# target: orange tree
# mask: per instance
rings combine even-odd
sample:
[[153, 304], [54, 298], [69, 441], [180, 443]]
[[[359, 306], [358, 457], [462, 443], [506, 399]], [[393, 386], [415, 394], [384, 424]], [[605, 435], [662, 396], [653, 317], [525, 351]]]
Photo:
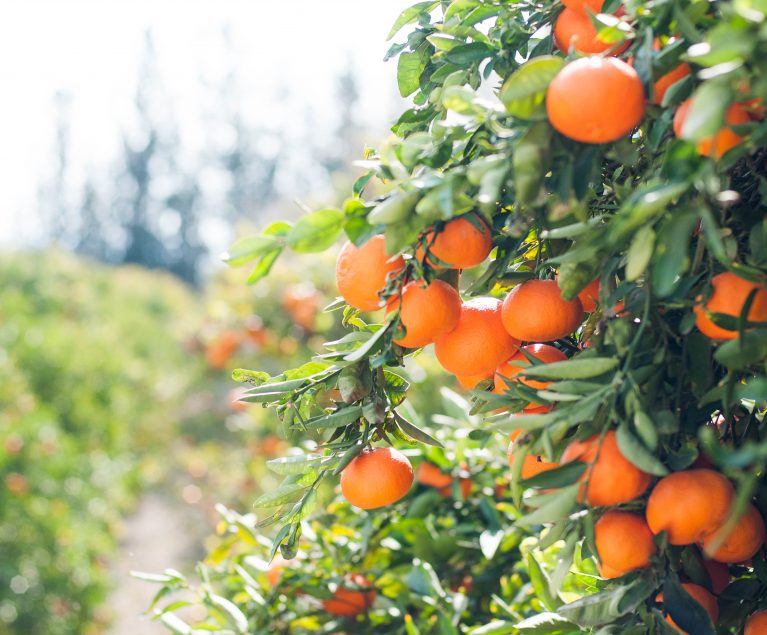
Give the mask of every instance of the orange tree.
[[[365, 173], [342, 208], [310, 212], [294, 224], [279, 221], [231, 246], [230, 264], [256, 263], [249, 280], [262, 278], [285, 249], [308, 254], [328, 249], [345, 233], [336, 273], [342, 322], [350, 331], [303, 366], [277, 375], [238, 369], [234, 378], [250, 384], [246, 399], [274, 409], [286, 435], [305, 451], [272, 462], [286, 480], [254, 505], [274, 510], [258, 523], [276, 525], [270, 552], [288, 560], [314, 552], [310, 561], [352, 573], [343, 553], [335, 554], [311, 525], [328, 512], [322, 492], [338, 475], [349, 503], [375, 512], [353, 514], [344, 506], [339, 519], [366, 518], [354, 551], [364, 558], [373, 527], [397, 520], [413, 476], [408, 455], [380, 448], [413, 443], [442, 446], [454, 457], [453, 442], [407, 415], [409, 357], [432, 342], [439, 363], [472, 390], [471, 416], [482, 418], [469, 435], [488, 452], [509, 450], [511, 518], [498, 519], [530, 534], [529, 544], [474, 604], [443, 606], [433, 584], [426, 603], [381, 604], [397, 595], [386, 581], [400, 570], [388, 561], [403, 542], [380, 540], [384, 551], [366, 563], [384, 579], [347, 583], [353, 609], [324, 630], [453, 633], [712, 633], [759, 632], [767, 602], [767, 565], [763, 551], [767, 444], [761, 440], [767, 395], [767, 237], [763, 95], [767, 94], [767, 6], [762, 0], [647, 2], [610, 0], [518, 2], [455, 0], [419, 3], [401, 13], [390, 35], [408, 32], [387, 54], [397, 58], [399, 91], [414, 102], [393, 125], [394, 138], [365, 156]], [[241, 590], [242, 607], [226, 604], [243, 633], [259, 611]], [[535, 600], [509, 601], [505, 586], [516, 570]], [[372, 178], [391, 184], [388, 196], [367, 201], [364, 190]], [[294, 611], [300, 604], [296, 587], [287, 600]], [[423, 561], [405, 548], [411, 568]], [[401, 578], [412, 594], [424, 589]]]

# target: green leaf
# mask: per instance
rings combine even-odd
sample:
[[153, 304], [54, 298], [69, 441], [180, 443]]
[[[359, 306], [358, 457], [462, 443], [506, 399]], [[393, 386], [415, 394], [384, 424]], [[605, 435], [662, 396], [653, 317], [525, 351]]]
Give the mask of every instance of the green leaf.
[[312, 253], [324, 251], [332, 246], [342, 232], [345, 216], [342, 211], [335, 209], [323, 209], [302, 216], [286, 236], [287, 244], [295, 251], [299, 253]]
[[699, 220], [697, 214], [676, 211], [672, 218], [667, 222], [665, 222], [659, 231], [661, 237], [656, 246], [652, 271], [653, 288], [660, 297], [666, 297], [671, 295], [681, 281], [681, 277], [687, 270], [689, 266], [688, 253], [692, 231]]
[[165, 613], [160, 618], [160, 620], [166, 628], [168, 628], [175, 635], [191, 635], [193, 631], [191, 627], [173, 613]]
[[627, 252], [626, 277], [627, 281], [634, 281], [641, 277], [645, 271], [652, 257], [655, 240], [655, 233], [652, 227], [648, 225], [641, 228], [637, 232], [634, 237]]
[[386, 38], [386, 41], [391, 40], [397, 32], [405, 26], [414, 22], [418, 19], [421, 14], [427, 13], [437, 6], [440, 2], [432, 0], [419, 2], [403, 10], [394, 23]]
[[526, 560], [527, 564], [527, 571], [536, 596], [542, 603], [546, 609], [553, 611], [563, 604], [560, 599], [550, 591], [550, 582], [545, 572], [542, 568], [540, 564], [535, 558], [532, 552], [528, 552]]
[[367, 341], [358, 348], [354, 350], [343, 358], [345, 361], [352, 362], [356, 362], [374, 353], [385, 333], [391, 329], [391, 323], [386, 326], [378, 329]]
[[273, 459], [266, 462], [269, 469], [278, 474], [287, 475], [303, 474], [310, 469], [318, 466], [323, 463], [327, 463], [329, 459], [315, 454], [303, 454]]
[[421, 192], [415, 190], [407, 192], [397, 192], [376, 206], [367, 218], [368, 222], [372, 224], [387, 224], [399, 222], [411, 214], [414, 210], [417, 203], [421, 197]]
[[663, 601], [664, 607], [677, 625], [684, 631], [698, 635], [715, 635], [715, 630], [707, 611], [694, 599], [687, 592], [681, 585], [676, 576], [667, 576], [663, 588]]
[[222, 255], [222, 259], [228, 264], [233, 267], [240, 266], [258, 258], [269, 252], [274, 250], [275, 246], [279, 244], [276, 238], [269, 236], [257, 235], [240, 238], [234, 242], [226, 253]]
[[767, 358], [767, 329], [758, 329], [746, 332], [740, 337], [723, 343], [714, 353], [714, 357], [717, 362], [733, 370], [744, 368], [761, 361]]
[[590, 627], [609, 623], [629, 611], [621, 608], [621, 603], [624, 597], [631, 588], [629, 585], [617, 587], [587, 596], [558, 608], [559, 615], [582, 627]]
[[253, 504], [253, 508], [258, 508], [277, 507], [290, 502], [300, 499], [307, 487], [299, 483], [288, 483], [280, 486], [276, 489], [261, 495]]
[[599, 376], [616, 368], [619, 360], [616, 358], [594, 357], [592, 358], [575, 358], [564, 361], [541, 365], [525, 369], [524, 376], [537, 379], [582, 379]]
[[541, 56], [532, 59], [524, 64], [506, 79], [500, 90], [499, 97], [510, 114], [521, 119], [535, 119], [545, 117], [545, 97], [548, 86], [565, 64], [565, 60], [561, 57], [549, 56]]
[[270, 271], [282, 251], [282, 247], [277, 247], [264, 254], [251, 272], [247, 280], [247, 284], [254, 284], [266, 276]]
[[576, 625], [557, 614], [544, 612], [524, 620], [516, 624], [513, 633], [517, 632], [524, 635], [560, 635], [577, 631]]
[[437, 447], [444, 447], [441, 442], [406, 419], [395, 410], [393, 413], [398, 426], [403, 433], [409, 437], [415, 440], [425, 444]]
[[514, 524], [520, 526], [528, 526], [552, 522], [562, 519], [570, 515], [575, 505], [580, 485], [576, 484], [562, 489], [549, 497], [543, 505], [534, 511], [516, 520]]
[[345, 426], [358, 420], [362, 416], [363, 408], [360, 404], [339, 409], [329, 414], [316, 417], [307, 420], [303, 423], [303, 427], [310, 429], [332, 428]]
[[474, 42], [454, 47], [445, 54], [447, 61], [460, 66], [466, 66], [479, 61], [492, 55], [497, 51], [494, 47], [482, 42]]
[[657, 476], [664, 476], [670, 471], [661, 463], [657, 457], [644, 447], [640, 441], [634, 436], [626, 422], [622, 422], [618, 427], [616, 434], [616, 440], [620, 451], [624, 456], [628, 460], [638, 468], [644, 471]]
[[700, 85], [693, 95], [691, 103], [682, 127], [681, 136], [684, 140], [695, 141], [700, 141], [715, 134], [723, 127], [725, 120], [725, 113], [730, 102], [731, 96], [729, 86], [709, 81]]
[[406, 97], [416, 91], [420, 85], [420, 76], [424, 68], [424, 62], [421, 55], [418, 52], [402, 53], [398, 59], [397, 74], [397, 81], [400, 94], [402, 97]]
[[552, 469], [546, 471], [529, 478], [521, 481], [522, 487], [541, 488], [559, 488], [570, 485], [577, 482], [588, 466], [580, 461], [573, 461]]

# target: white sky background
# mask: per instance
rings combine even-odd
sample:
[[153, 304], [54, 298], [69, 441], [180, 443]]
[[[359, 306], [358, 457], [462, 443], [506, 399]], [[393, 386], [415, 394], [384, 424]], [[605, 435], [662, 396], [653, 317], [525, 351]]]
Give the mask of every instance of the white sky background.
[[[384, 62], [387, 32], [401, 10], [413, 3], [409, 0], [29, 0], [16, 2], [0, 2], [0, 173], [0, 245], [13, 247], [33, 243], [39, 233], [34, 216], [37, 186], [54, 168], [55, 110], [53, 96], [58, 90], [69, 93], [71, 179], [75, 185], [87, 175], [108, 179], [107, 168], [120, 150], [120, 132], [130, 131], [135, 121], [134, 95], [147, 30], [151, 30], [157, 55], [158, 71], [185, 149], [193, 153], [204, 148], [208, 134], [202, 119], [216, 97], [201, 79], [216, 83], [236, 64], [247, 115], [257, 124], [274, 129], [290, 129], [293, 118], [303, 121], [307, 107], [312, 107], [317, 127], [333, 116], [337, 77], [351, 61], [360, 91], [358, 121], [376, 137], [364, 140], [374, 146], [387, 134], [388, 126], [400, 107], [396, 97], [396, 61]], [[227, 53], [222, 32], [229, 26], [233, 53]], [[290, 90], [288, 103], [279, 93], [285, 85]]]

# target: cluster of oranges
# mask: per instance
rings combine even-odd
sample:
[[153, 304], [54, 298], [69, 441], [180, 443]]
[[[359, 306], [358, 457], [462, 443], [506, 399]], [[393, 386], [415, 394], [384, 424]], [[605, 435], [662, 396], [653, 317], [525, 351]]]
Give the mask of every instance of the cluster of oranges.
[[[383, 236], [378, 235], [359, 247], [347, 242], [338, 258], [337, 284], [346, 302], [362, 310], [398, 310], [401, 329], [393, 340], [404, 348], [421, 347], [433, 343], [438, 361], [468, 389], [492, 378], [494, 392], [503, 394], [515, 382], [534, 390], [544, 389], [548, 383], [523, 376], [533, 358], [540, 364], [565, 361], [568, 357], [552, 343], [577, 331], [587, 313], [598, 310], [601, 281], [593, 280], [574, 300], [564, 300], [555, 280], [530, 279], [514, 287], [503, 300], [492, 297], [477, 297], [463, 301], [454, 286], [438, 278], [427, 285], [421, 280], [406, 281], [407, 262], [402, 256], [388, 257]], [[593, 507], [607, 508], [594, 527], [600, 570], [605, 578], [615, 578], [649, 565], [656, 552], [655, 535], [664, 531], [672, 545], [698, 545], [710, 558], [704, 561], [712, 577], [730, 579], [726, 564], [747, 562], [763, 545], [765, 528], [758, 510], [752, 505], [725, 537], [721, 530], [730, 518], [734, 491], [725, 476], [710, 469], [692, 469], [671, 474], [659, 480], [649, 495], [644, 514], [619, 508], [644, 496], [651, 485], [652, 476], [638, 468], [621, 453], [613, 429], [602, 434], [569, 443], [558, 463], [530, 454], [525, 457], [521, 472], [523, 480], [572, 461], [586, 462], [578, 500]], [[415, 479], [411, 464], [403, 454], [391, 448], [365, 449], [341, 474], [341, 489], [348, 502], [369, 510], [391, 504], [406, 495]], [[440, 231], [428, 229], [415, 256], [437, 269], [471, 267], [482, 262], [492, 250], [491, 228], [475, 213], [446, 222]], [[712, 278], [712, 292], [705, 300], [699, 296], [695, 309], [698, 329], [714, 340], [734, 339], [739, 333], [716, 325], [710, 315], [715, 312], [737, 318], [750, 298], [749, 321], [767, 321], [767, 289], [727, 271]], [[424, 463], [419, 467], [418, 480], [448, 493], [454, 478]], [[716, 598], [706, 589], [690, 582], [683, 587], [716, 618]], [[385, 302], [380, 295], [396, 276], [405, 284]], [[553, 406], [530, 401], [524, 413], [546, 412]], [[508, 461], [513, 462], [513, 444], [522, 431], [512, 432]]]
[[[646, 102], [644, 87], [631, 61], [625, 62], [616, 57], [627, 49], [630, 42], [615, 45], [600, 40], [591, 18], [602, 9], [603, 0], [562, 0], [565, 7], [554, 22], [553, 31], [556, 44], [564, 52], [574, 51], [585, 56], [570, 63], [556, 76], [549, 87], [546, 98], [547, 113], [552, 126], [565, 136], [584, 143], [601, 144], [618, 140], [638, 126], [645, 114]], [[697, 148], [700, 154], [718, 159], [726, 152], [741, 142], [743, 138], [730, 127], [763, 119], [766, 111], [760, 97], [744, 101], [732, 103], [727, 109], [724, 125], [716, 134], [698, 141]], [[656, 78], [652, 88], [651, 103], [661, 104], [667, 90], [693, 72], [688, 62], [682, 62], [665, 74]], [[682, 137], [684, 124], [692, 102], [689, 98], [678, 107], [673, 120], [673, 129], [676, 137]], [[615, 19], [625, 14], [622, 8], [615, 15]], [[656, 50], [661, 48], [660, 40], [655, 41]], [[748, 92], [748, 87], [738, 87], [743, 92]]]

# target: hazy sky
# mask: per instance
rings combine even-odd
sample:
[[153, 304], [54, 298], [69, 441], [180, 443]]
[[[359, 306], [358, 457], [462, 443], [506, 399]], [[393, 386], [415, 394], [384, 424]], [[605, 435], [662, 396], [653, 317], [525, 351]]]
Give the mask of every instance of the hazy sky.
[[[382, 137], [396, 108], [395, 87], [396, 62], [383, 63], [388, 30], [401, 10], [413, 3], [409, 0], [28, 0], [0, 4], [0, 84], [4, 88], [0, 109], [0, 221], [0, 244], [11, 245], [24, 243], [36, 234], [32, 216], [39, 179], [51, 173], [55, 131], [53, 96], [58, 90], [68, 93], [73, 183], [90, 173], [103, 178], [112, 157], [119, 151], [121, 130], [130, 130], [135, 114], [133, 100], [147, 30], [151, 30], [157, 54], [158, 70], [185, 147], [194, 151], [204, 146], [206, 139], [202, 118], [216, 97], [204, 82], [216, 83], [235, 63], [249, 117], [255, 122], [272, 128], [290, 128], [291, 117], [301, 117], [311, 105], [319, 127], [334, 105], [337, 75], [350, 63], [357, 72], [361, 90], [359, 120]], [[222, 32], [229, 27], [231, 48], [227, 53]], [[287, 85], [291, 100], [286, 102], [280, 90]]]

